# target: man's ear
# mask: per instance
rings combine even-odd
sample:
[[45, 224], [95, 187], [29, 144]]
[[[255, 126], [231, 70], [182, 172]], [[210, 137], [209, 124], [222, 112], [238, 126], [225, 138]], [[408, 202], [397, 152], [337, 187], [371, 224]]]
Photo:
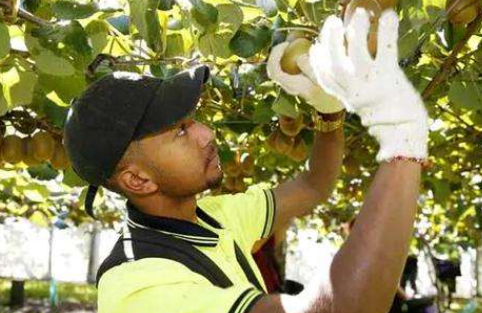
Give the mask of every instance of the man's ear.
[[154, 180], [152, 175], [146, 171], [134, 165], [129, 165], [118, 174], [117, 180], [118, 186], [127, 193], [128, 193], [140, 196], [145, 196], [157, 192], [159, 188], [158, 184]]

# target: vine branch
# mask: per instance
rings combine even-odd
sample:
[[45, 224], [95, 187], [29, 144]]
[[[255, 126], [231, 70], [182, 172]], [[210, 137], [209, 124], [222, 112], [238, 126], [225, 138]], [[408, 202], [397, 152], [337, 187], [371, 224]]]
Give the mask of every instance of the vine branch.
[[21, 8], [19, 8], [18, 15], [18, 17], [37, 25], [42, 27], [46, 27], [54, 25], [54, 24], [48, 21], [38, 17], [25, 10]]
[[433, 93], [438, 85], [444, 81], [448, 76], [450, 71], [455, 64], [458, 60], [457, 56], [462, 50], [467, 43], [471, 36], [478, 31], [482, 23], [482, 12], [479, 12], [478, 16], [473, 22], [468, 25], [467, 31], [463, 38], [457, 44], [454, 48], [451, 53], [444, 62], [435, 76], [422, 93], [422, 98], [425, 100], [429, 98]]

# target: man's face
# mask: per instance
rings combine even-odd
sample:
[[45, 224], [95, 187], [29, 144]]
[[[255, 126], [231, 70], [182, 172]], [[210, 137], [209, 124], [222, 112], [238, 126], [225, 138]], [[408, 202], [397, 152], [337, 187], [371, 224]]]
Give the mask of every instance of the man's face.
[[218, 187], [222, 180], [222, 172], [215, 144], [215, 134], [209, 127], [190, 118], [186, 118], [167, 130], [147, 137], [140, 140], [139, 147], [141, 156], [139, 160], [149, 171], [151, 177], [159, 187], [159, 192], [174, 197], [181, 197], [194, 195], [207, 189]]

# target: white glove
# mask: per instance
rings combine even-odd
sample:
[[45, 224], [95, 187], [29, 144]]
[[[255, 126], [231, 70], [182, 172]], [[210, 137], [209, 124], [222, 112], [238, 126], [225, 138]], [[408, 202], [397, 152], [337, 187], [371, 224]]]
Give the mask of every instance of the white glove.
[[285, 51], [289, 44], [289, 42], [285, 42], [278, 45], [273, 48], [268, 60], [267, 69], [268, 76], [275, 81], [288, 93], [295, 96], [299, 96], [305, 99], [307, 103], [314, 107], [317, 110], [322, 113], [333, 113], [338, 112], [344, 109], [343, 105], [337, 99], [323, 91], [323, 89], [316, 83], [316, 79], [309, 65], [309, 59], [307, 54], [303, 55], [298, 58], [297, 63], [302, 72], [301, 74], [293, 75], [284, 72], [281, 67], [281, 59]]
[[[380, 145], [380, 150], [377, 156], [377, 162], [386, 161], [396, 157], [407, 157], [422, 160], [427, 159], [428, 121], [428, 116], [421, 97], [409, 81], [398, 64], [398, 18], [394, 10], [387, 10], [383, 12], [379, 20], [378, 33], [378, 50], [375, 60], [371, 57], [367, 45], [367, 38], [370, 26], [368, 14], [364, 9], [357, 9], [349, 25], [345, 28], [341, 19], [331, 16], [325, 21], [318, 42], [313, 45], [310, 50], [310, 62], [318, 82], [326, 91], [341, 100], [347, 109], [359, 115], [363, 125], [369, 127], [369, 133], [377, 139]], [[345, 33], [347, 45], [345, 49]]]

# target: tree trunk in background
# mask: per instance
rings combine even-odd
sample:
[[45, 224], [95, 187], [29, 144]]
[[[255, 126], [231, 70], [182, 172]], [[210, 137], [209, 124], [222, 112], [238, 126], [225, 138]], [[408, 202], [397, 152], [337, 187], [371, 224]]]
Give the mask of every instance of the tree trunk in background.
[[97, 270], [99, 266], [99, 255], [100, 241], [101, 229], [99, 223], [95, 222], [93, 224], [93, 229], [91, 235], [90, 251], [88, 273], [87, 280], [91, 283], [96, 283], [96, 278]]
[[477, 296], [482, 296], [482, 244], [479, 244], [479, 246], [476, 251], [476, 267], [475, 271], [476, 277], [476, 290]]
[[9, 306], [13, 308], [14, 307], [22, 307], [24, 304], [24, 281], [12, 281], [11, 286], [10, 299]]

